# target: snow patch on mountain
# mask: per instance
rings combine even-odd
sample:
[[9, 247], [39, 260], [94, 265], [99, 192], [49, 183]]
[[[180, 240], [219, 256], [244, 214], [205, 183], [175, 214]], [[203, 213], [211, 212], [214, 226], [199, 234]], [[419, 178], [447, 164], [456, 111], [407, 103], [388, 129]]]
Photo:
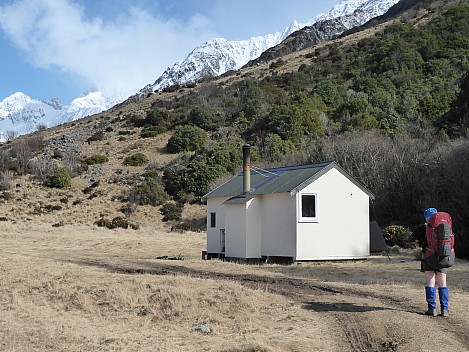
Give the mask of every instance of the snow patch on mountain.
[[101, 92], [90, 92], [75, 99], [68, 105], [63, 105], [57, 97], [48, 101], [34, 99], [24, 93], [18, 92], [11, 95], [0, 102], [0, 143], [11, 137], [30, 133], [36, 131], [39, 126], [52, 127], [104, 111], [121, 102], [123, 98], [113, 98], [105, 97]]
[[358, 10], [368, 12], [370, 19], [379, 16], [383, 14], [391, 7], [396, 4], [400, 0], [344, 0], [330, 9], [327, 13], [319, 14], [312, 20], [310, 25], [320, 21], [335, 19], [341, 17], [351, 15]]

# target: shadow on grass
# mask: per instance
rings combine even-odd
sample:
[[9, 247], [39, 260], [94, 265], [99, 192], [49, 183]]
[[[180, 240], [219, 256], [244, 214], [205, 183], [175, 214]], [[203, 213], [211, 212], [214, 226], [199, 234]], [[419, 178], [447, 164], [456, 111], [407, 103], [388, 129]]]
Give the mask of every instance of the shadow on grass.
[[373, 311], [392, 310], [396, 310], [398, 309], [384, 307], [370, 306], [366, 306], [358, 305], [351, 303], [335, 303], [313, 302], [304, 302], [303, 308], [309, 310], [320, 312], [368, 312]]

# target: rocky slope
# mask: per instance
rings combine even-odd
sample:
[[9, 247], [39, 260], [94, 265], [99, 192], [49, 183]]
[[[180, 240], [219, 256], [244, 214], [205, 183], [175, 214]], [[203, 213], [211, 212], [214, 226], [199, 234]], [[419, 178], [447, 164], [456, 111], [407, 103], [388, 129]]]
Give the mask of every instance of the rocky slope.
[[341, 12], [333, 8], [328, 14], [318, 17], [318, 19], [313, 25], [305, 27], [293, 33], [289, 36], [281, 43], [265, 51], [256, 59], [252, 60], [244, 66], [248, 67], [256, 65], [260, 63], [269, 61], [299, 50], [316, 45], [319, 43], [336, 38], [345, 32], [353, 28], [356, 28], [366, 23], [372, 19], [385, 13], [396, 4], [399, 0], [388, 0], [384, 1], [376, 0], [369, 0], [362, 2], [347, 2], [339, 4], [345, 7]]

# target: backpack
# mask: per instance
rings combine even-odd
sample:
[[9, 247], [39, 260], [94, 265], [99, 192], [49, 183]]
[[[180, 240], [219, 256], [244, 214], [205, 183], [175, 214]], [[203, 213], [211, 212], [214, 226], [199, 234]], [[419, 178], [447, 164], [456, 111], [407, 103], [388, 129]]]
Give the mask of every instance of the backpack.
[[425, 260], [430, 267], [435, 269], [439, 269], [451, 267], [455, 263], [454, 240], [454, 234], [452, 230], [452, 220], [450, 214], [443, 212], [437, 212], [428, 219], [426, 227], [426, 236], [427, 246], [425, 249]]

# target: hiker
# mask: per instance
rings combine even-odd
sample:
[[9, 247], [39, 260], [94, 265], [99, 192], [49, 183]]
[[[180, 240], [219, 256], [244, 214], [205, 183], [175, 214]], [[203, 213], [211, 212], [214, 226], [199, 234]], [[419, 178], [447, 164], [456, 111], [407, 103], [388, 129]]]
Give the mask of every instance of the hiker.
[[454, 264], [454, 236], [452, 232], [452, 221], [450, 215], [443, 212], [439, 212], [434, 208], [429, 208], [425, 210], [424, 215], [426, 222], [426, 234], [421, 244], [422, 249], [421, 272], [425, 273], [426, 284], [425, 288], [426, 300], [428, 304], [428, 308], [425, 314], [433, 317], [437, 316], [436, 301], [436, 292], [435, 283], [438, 287], [438, 293], [441, 311], [441, 316], [447, 317], [449, 312], [449, 294], [447, 284], [447, 274], [448, 268]]

